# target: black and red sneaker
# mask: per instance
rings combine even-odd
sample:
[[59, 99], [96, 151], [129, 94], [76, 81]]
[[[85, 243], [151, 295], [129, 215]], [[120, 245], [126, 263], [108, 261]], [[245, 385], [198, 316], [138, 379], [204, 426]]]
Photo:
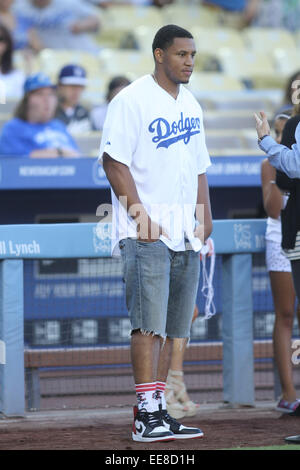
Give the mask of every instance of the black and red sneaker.
[[185, 426], [180, 423], [175, 419], [168, 414], [167, 410], [160, 409], [158, 412], [161, 416], [162, 421], [165, 428], [173, 433], [173, 439], [187, 439], [202, 438], [205, 434], [198, 428]]
[[134, 417], [132, 435], [132, 440], [139, 442], [150, 442], [169, 441], [174, 440], [173, 433], [165, 428], [162, 422], [162, 418], [160, 412], [148, 412], [144, 409], [138, 410], [137, 407], [134, 407]]

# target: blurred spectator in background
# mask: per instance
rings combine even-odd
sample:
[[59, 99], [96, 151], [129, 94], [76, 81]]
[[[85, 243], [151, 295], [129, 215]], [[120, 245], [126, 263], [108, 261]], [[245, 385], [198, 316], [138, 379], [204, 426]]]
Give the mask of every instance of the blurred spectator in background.
[[16, 0], [14, 9], [17, 20], [22, 24], [26, 24], [35, 29], [43, 47], [57, 49], [72, 49], [85, 50], [91, 52], [97, 52], [99, 48], [92, 38], [91, 33], [97, 32], [99, 25], [99, 17], [98, 10], [93, 7], [82, 0]]
[[162, 7], [166, 5], [174, 3], [174, 0], [109, 0], [85, 0], [88, 2], [103, 8], [106, 8], [111, 6], [124, 5], [146, 6], [151, 6], [151, 5], [159, 7]]
[[30, 49], [31, 51], [38, 52], [41, 48], [41, 44], [37, 35], [36, 31], [32, 28], [28, 22], [25, 22], [20, 19], [16, 17], [14, 10], [15, 0], [0, 0], [0, 22], [6, 26], [9, 30], [12, 36], [14, 49]]
[[296, 91], [300, 88], [300, 70], [298, 70], [289, 78], [286, 85], [282, 104], [275, 114], [278, 114], [288, 112], [292, 112], [295, 105], [295, 99], [299, 99], [299, 92]]
[[174, 0], [152, 0], [153, 7], [154, 6], [156, 6], [160, 8], [174, 3]]
[[14, 118], [9, 121], [3, 126], [0, 141], [0, 157], [15, 157], [52, 158], [61, 156], [66, 157], [79, 157], [78, 147], [62, 122], [54, 118], [54, 114], [57, 106], [57, 99], [54, 87], [50, 80], [46, 75], [41, 73], [30, 76], [26, 80], [24, 86], [24, 95], [16, 110]]
[[125, 87], [130, 84], [130, 80], [123, 76], [116, 76], [109, 82], [106, 97], [106, 102], [102, 105], [97, 106], [92, 109], [90, 115], [93, 130], [102, 130], [106, 115], [107, 111], [108, 105], [113, 98]]
[[5, 95], [5, 99], [18, 99], [22, 96], [23, 92], [23, 86], [25, 79], [25, 74], [20, 70], [15, 69], [13, 63], [13, 42], [12, 37], [9, 30], [2, 24], [0, 24], [0, 77], [1, 83], [4, 87], [3, 91]]
[[285, 28], [291, 31], [297, 31], [300, 27], [300, 2], [297, 0], [260, 0], [258, 12], [255, 20], [253, 24], [256, 26], [267, 27], [281, 28]]
[[78, 65], [71, 65], [73, 64], [64, 66], [61, 70], [58, 77], [58, 84], [57, 88], [58, 104], [55, 117], [63, 122], [66, 126], [69, 132], [73, 134], [85, 132], [91, 130], [91, 122], [89, 116], [89, 110], [80, 104], [81, 96], [87, 83], [86, 72], [84, 68]]
[[220, 12], [220, 23], [224, 24], [224, 26], [241, 27], [245, 27], [251, 23], [256, 16], [258, 10], [259, 4], [261, 0], [237, 0], [233, 1], [231, 0], [202, 0], [201, 3], [202, 6], [216, 10]]

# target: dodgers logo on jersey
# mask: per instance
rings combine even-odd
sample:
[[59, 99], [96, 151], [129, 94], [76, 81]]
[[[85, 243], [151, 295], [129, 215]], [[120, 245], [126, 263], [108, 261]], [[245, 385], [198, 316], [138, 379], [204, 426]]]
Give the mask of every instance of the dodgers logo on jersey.
[[182, 112], [179, 121], [174, 121], [170, 123], [165, 119], [160, 117], [151, 122], [148, 129], [151, 133], [156, 133], [152, 139], [153, 143], [157, 143], [156, 149], [162, 147], [167, 148], [171, 145], [181, 140], [183, 140], [185, 144], [188, 144], [192, 136], [200, 133], [200, 129], [201, 125], [199, 117], [194, 118], [184, 117]]

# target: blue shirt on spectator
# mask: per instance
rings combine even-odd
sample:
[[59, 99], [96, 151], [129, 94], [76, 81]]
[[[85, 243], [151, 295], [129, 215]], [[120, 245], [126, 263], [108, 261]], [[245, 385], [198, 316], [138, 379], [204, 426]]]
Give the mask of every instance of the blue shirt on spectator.
[[210, 3], [226, 10], [235, 11], [242, 11], [246, 8], [247, 0], [207, 0], [207, 3]]
[[14, 117], [3, 126], [0, 138], [0, 157], [28, 157], [32, 151], [37, 150], [51, 148], [58, 148], [67, 147], [78, 151], [78, 146], [67, 131], [65, 126], [61, 121], [54, 119], [46, 123], [31, 123]]
[[89, 5], [81, 0], [52, 0], [46, 7], [38, 8], [28, 0], [17, 0], [14, 5], [13, 10], [19, 26], [19, 34], [21, 35], [23, 29], [34, 28], [37, 32], [45, 48], [64, 49], [71, 49], [86, 50], [92, 52], [98, 52], [99, 46], [95, 43], [90, 34], [85, 33], [75, 34], [70, 30], [72, 24], [91, 16], [98, 18], [98, 11], [96, 7]]

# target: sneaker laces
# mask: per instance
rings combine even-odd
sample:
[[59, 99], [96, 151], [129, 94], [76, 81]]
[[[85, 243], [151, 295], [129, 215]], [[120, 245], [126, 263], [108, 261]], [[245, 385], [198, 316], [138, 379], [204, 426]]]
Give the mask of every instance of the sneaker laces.
[[168, 410], [163, 410], [159, 413], [161, 413], [161, 419], [165, 419], [166, 422], [171, 426], [176, 426], [178, 429], [180, 426], [180, 424], [176, 419], [169, 415], [170, 414], [166, 411]]
[[148, 423], [151, 428], [154, 428], [159, 426], [163, 426], [162, 417], [160, 413], [156, 411], [157, 412], [148, 412], [145, 408], [141, 408], [143, 409], [139, 410], [141, 414], [146, 413], [147, 413], [148, 419]]

